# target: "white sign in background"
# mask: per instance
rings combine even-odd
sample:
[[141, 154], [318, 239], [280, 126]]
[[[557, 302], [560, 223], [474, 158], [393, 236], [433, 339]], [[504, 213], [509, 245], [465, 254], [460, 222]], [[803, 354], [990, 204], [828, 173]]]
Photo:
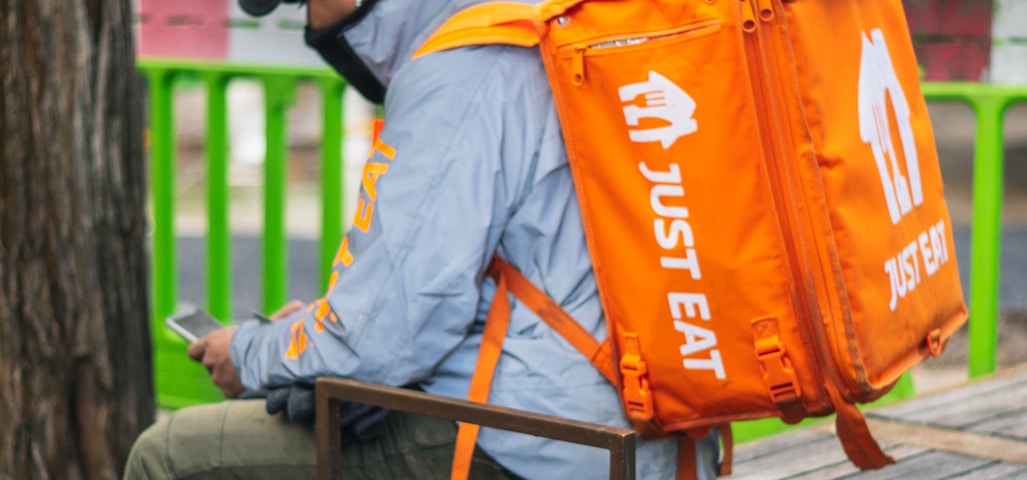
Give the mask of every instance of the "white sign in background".
[[282, 4], [273, 12], [267, 16], [256, 19], [245, 14], [235, 1], [230, 1], [229, 17], [232, 20], [241, 20], [238, 24], [254, 21], [258, 22], [256, 28], [233, 27], [229, 29], [229, 49], [228, 60], [233, 63], [309, 66], [324, 66], [324, 62], [319, 55], [304, 43], [304, 27], [306, 23], [306, 6], [301, 7], [296, 4]]
[[993, 43], [990, 64], [990, 82], [1000, 84], [1027, 84], [1027, 0], [996, 0], [992, 28]]

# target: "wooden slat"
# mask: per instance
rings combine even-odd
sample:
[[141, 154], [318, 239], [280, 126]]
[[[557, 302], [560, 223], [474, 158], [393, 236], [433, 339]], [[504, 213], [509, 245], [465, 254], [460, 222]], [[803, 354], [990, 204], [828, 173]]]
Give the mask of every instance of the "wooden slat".
[[[1006, 388], [973, 396], [955, 397], [950, 402], [935, 406], [934, 408], [911, 412], [900, 416], [890, 417], [891, 419], [913, 423], [928, 423], [935, 426], [953, 428], [964, 428], [986, 421], [991, 418], [1003, 416], [1016, 411], [1024, 407], [1027, 396], [1027, 382], [1010, 386]], [[875, 413], [870, 416], [879, 417]]]
[[766, 456], [778, 457], [783, 448], [802, 449], [811, 444], [834, 438], [833, 436], [808, 428], [803, 428], [771, 437], [739, 445], [736, 449], [734, 455], [734, 460], [736, 464], [753, 461]]
[[[815, 480], [841, 478], [861, 473], [852, 463], [846, 459], [843, 461], [823, 466], [809, 465], [806, 472], [794, 476], [786, 477], [790, 480]], [[928, 451], [919, 447], [903, 445], [890, 445], [884, 447], [885, 452], [892, 456], [900, 463], [907, 461], [907, 459], [924, 454]], [[802, 462], [802, 458], [794, 460], [796, 462]]]
[[1010, 480], [1027, 478], [1027, 465], [1000, 462], [994, 463], [968, 473], [966, 477], [975, 480]]
[[[794, 478], [812, 479], [835, 478], [859, 472], [848, 459], [836, 435], [825, 435], [815, 442], [806, 443], [800, 446], [794, 446], [786, 439], [773, 438], [765, 440], [766, 444], [760, 448], [775, 448], [777, 453], [742, 462], [737, 461], [730, 480], [756, 480]], [[882, 449], [900, 461], [926, 452], [920, 447], [896, 444], [883, 444]], [[748, 445], [742, 445], [737, 453], [743, 453]]]
[[873, 416], [901, 419], [909, 415], [930, 411], [957, 403], [964, 403], [970, 401], [975, 397], [986, 397], [1015, 388], [1021, 384], [1027, 384], [1027, 366], [1014, 369], [989, 377], [983, 378], [924, 397], [911, 399], [889, 406], [872, 410]]
[[970, 473], [993, 464], [995, 462], [964, 455], [940, 451], [930, 451], [907, 459], [900, 463], [878, 470], [866, 471], [846, 478], [857, 480], [915, 479], [920, 480], [937, 480], [955, 478], [973, 478]]
[[938, 428], [870, 418], [867, 422], [875, 438], [879, 441], [919, 446], [925, 448], [941, 450], [989, 459], [1023, 463], [1027, 464], [1027, 443], [970, 432]]
[[[731, 480], [753, 480], [771, 478], [785, 478], [807, 472], [811, 468], [847, 461], [845, 454], [837, 438], [833, 435], [821, 433], [812, 441], [806, 441], [796, 444], [786, 435], [769, 438], [760, 448], [771, 453], [743, 461], [736, 461], [731, 476]], [[735, 455], [745, 456], [745, 448], [739, 448]]]
[[[1027, 404], [1022, 407], [1008, 412], [1001, 415], [990, 417], [988, 420], [971, 425], [966, 431], [982, 434], [989, 434], [1027, 441]], [[1026, 400], [1022, 396], [1019, 401], [1022, 405]]]

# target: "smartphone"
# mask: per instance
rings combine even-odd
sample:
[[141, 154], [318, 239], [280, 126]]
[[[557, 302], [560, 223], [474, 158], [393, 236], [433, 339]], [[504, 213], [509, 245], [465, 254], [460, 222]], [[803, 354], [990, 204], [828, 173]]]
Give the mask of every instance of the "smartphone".
[[185, 339], [191, 343], [196, 341], [201, 338], [214, 331], [226, 326], [202, 310], [196, 309], [189, 309], [171, 316], [166, 319], [166, 325]]

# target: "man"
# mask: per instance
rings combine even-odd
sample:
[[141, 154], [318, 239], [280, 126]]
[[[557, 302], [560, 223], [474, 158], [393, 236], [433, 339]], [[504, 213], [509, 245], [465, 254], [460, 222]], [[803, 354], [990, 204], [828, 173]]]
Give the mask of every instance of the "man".
[[[483, 273], [497, 252], [561, 305], [579, 324], [601, 341], [606, 330], [557, 117], [537, 50], [495, 45], [454, 49], [411, 60], [416, 48], [452, 14], [482, 0], [363, 0], [310, 0], [308, 42], [369, 99], [384, 103], [384, 127], [365, 171], [354, 225], [340, 248], [327, 297], [268, 325], [249, 324], [216, 332], [190, 347], [190, 355], [204, 363], [228, 398], [263, 389], [286, 388], [327, 374], [394, 386], [412, 385], [434, 394], [465, 398], [475, 365], [485, 317], [496, 287]], [[132, 452], [128, 478], [294, 478], [315, 473], [315, 443], [311, 429], [265, 413], [262, 400], [234, 401], [182, 410], [143, 434]], [[494, 404], [629, 429], [617, 393], [588, 360], [516, 300], [488, 402]], [[383, 437], [344, 445], [347, 478], [448, 478], [457, 428], [452, 422], [392, 412], [386, 417]], [[486, 428], [480, 431], [471, 478], [602, 478], [608, 475], [608, 457], [604, 450]], [[638, 478], [672, 478], [676, 472], [677, 441], [640, 442], [637, 453]], [[712, 477], [717, 448], [713, 437], [696, 442], [699, 478]]]

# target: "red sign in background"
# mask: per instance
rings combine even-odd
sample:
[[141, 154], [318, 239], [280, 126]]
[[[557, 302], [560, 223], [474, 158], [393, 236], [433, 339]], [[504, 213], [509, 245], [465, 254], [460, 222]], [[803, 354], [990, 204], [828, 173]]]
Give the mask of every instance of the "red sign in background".
[[994, 9], [993, 0], [903, 0], [918, 59], [924, 74], [924, 79], [934, 81], [966, 81], [977, 82], [986, 81], [992, 44], [992, 20]]
[[[993, 0], [903, 0], [918, 59], [927, 81], [986, 81], [992, 45], [992, 17], [995, 9]], [[229, 22], [232, 0], [137, 0], [139, 19], [138, 53], [141, 57], [229, 61], [231, 36]]]
[[181, 58], [201, 60], [227, 60], [229, 43], [229, 0], [138, 0], [139, 33], [137, 45], [139, 56], [150, 58]]

